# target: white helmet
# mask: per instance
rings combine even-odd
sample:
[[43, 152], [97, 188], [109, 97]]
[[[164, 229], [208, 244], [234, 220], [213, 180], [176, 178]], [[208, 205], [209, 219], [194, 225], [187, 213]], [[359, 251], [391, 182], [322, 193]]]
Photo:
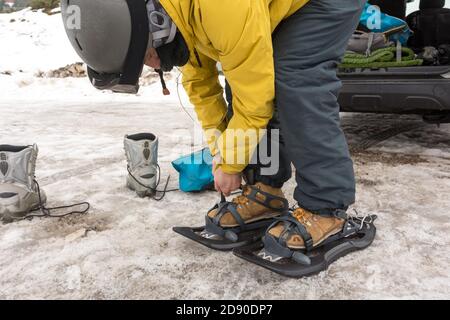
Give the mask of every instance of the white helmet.
[[[61, 0], [62, 15], [66, 32], [72, 45], [82, 59], [88, 66], [88, 75], [93, 85], [99, 89], [109, 89], [116, 92], [135, 93], [139, 90], [139, 78], [142, 72], [147, 49], [151, 47], [158, 48], [173, 41], [177, 32], [176, 26], [158, 0]], [[80, 23], [73, 23], [77, 18]]]

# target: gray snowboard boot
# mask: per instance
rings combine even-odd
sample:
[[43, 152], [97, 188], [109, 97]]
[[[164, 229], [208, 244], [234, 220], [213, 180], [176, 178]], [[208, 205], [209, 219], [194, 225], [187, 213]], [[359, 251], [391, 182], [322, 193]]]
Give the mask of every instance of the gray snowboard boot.
[[24, 216], [29, 212], [37, 209], [46, 202], [46, 194], [41, 190], [40, 200], [38, 188], [35, 182], [35, 169], [38, 150], [37, 145], [29, 146], [20, 146], [0, 145], [0, 218], [6, 219], [11, 218], [19, 218]]
[[139, 197], [154, 196], [159, 178], [157, 159], [158, 149], [158, 137], [150, 133], [139, 133], [141, 134], [126, 135], [124, 139], [124, 145], [128, 168], [127, 184], [128, 188], [135, 191]]

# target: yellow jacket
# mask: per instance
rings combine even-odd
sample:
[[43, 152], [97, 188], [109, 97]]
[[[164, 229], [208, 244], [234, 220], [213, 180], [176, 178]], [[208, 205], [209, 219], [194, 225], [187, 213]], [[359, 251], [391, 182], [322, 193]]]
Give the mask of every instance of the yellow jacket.
[[[241, 145], [237, 147], [225, 139], [228, 131], [253, 129], [258, 131], [265, 129], [273, 114], [273, 102], [275, 94], [273, 51], [271, 34], [279, 23], [305, 5], [310, 0], [159, 0], [173, 20], [187, 43], [191, 54], [188, 64], [182, 68], [183, 78], [183, 85], [188, 94], [206, 134], [209, 146], [213, 155], [219, 152], [225, 162], [221, 165], [223, 171], [229, 173], [241, 172], [246, 166], [251, 155], [255, 149], [257, 142], [247, 142], [245, 146]], [[223, 90], [218, 80], [217, 62], [221, 63], [226, 78], [232, 88], [234, 115], [230, 121], [226, 121], [227, 107], [223, 95]], [[245, 148], [245, 163], [226, 162], [227, 153], [239, 153], [239, 148]], [[219, 137], [210, 133], [218, 129]]]

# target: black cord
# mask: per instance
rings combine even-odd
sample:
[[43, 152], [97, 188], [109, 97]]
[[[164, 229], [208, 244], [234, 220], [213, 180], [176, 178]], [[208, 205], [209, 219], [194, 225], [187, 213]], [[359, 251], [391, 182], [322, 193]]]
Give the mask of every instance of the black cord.
[[181, 99], [181, 96], [179, 88], [180, 84], [180, 78], [182, 75], [182, 71], [178, 68], [176, 69], [180, 72], [176, 79], [177, 85], [176, 87], [177, 93], [178, 98], [180, 106], [185, 113], [195, 125], [199, 125], [198, 123], [193, 117], [184, 105]]
[[[32, 213], [20, 218], [16, 217], [7, 217], [13, 220], [23, 220], [30, 219], [36, 217], [41, 217], [60, 218], [75, 214], [84, 214], [88, 212], [90, 208], [90, 202], [83, 202], [70, 205], [54, 207], [46, 207], [42, 199], [41, 191], [39, 183], [34, 178], [33, 182], [35, 183], [37, 190], [39, 205], [39, 207], [31, 211], [33, 212], [39, 210], [42, 214], [36, 214]], [[51, 214], [52, 211], [56, 210], [73, 208], [75, 207], [82, 206], [86, 204], [86, 209], [79, 211], [75, 210], [62, 214], [57, 215], [55, 214]]]
[[[90, 203], [88, 202], [83, 202], [77, 203], [70, 205], [54, 207], [46, 207], [42, 200], [41, 194], [40, 187], [39, 183], [35, 180], [33, 180], [36, 185], [38, 193], [39, 201], [39, 210], [42, 212], [43, 216], [53, 217], [56, 218], [63, 217], [74, 214], [84, 214], [88, 212], [90, 208]], [[51, 211], [57, 210], [64, 209], [74, 208], [80, 206], [82, 206], [85, 205], [86, 209], [79, 211], [75, 210], [68, 212], [64, 214], [57, 215], [51, 214]]]
[[[146, 185], [142, 183], [132, 174], [130, 169], [127, 165], [127, 170], [130, 176], [141, 186], [151, 191], [155, 194], [151, 198], [157, 201], [160, 201], [165, 197], [166, 193], [170, 192], [179, 191], [179, 189], [167, 189], [170, 179], [170, 174], [167, 179], [163, 190], [159, 190], [157, 189], [159, 185], [161, 176], [161, 169], [159, 165], [160, 164], [156, 164], [158, 173], [157, 183], [155, 188]], [[156, 193], [162, 193], [162, 196], [158, 198], [156, 197]]]

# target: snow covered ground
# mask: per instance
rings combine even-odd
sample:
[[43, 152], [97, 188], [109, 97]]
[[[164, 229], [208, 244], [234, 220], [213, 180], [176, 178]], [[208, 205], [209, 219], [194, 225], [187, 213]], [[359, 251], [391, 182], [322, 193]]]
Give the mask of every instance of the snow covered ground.
[[[171, 229], [175, 225], [201, 225], [206, 211], [218, 199], [215, 192], [188, 194], [178, 192], [170, 193], [160, 202], [139, 198], [125, 187], [126, 168], [122, 142], [123, 134], [150, 131], [160, 136], [160, 162], [164, 178], [171, 174], [170, 187], [177, 187], [177, 174], [169, 163], [177, 157], [202, 145], [188, 136], [194, 125], [180, 106], [174, 81], [168, 82], [173, 95], [164, 97], [158, 84], [144, 87], [138, 96], [115, 95], [94, 90], [85, 78], [48, 79], [34, 77], [35, 72], [58, 68], [78, 60], [65, 39], [58, 15], [48, 17], [41, 13], [23, 12], [0, 16], [0, 144], [38, 144], [40, 149], [37, 176], [49, 199], [49, 205], [62, 205], [87, 200], [93, 205], [89, 214], [57, 219], [40, 219], [0, 225], [0, 299], [34, 298], [79, 299], [156, 299], [171, 298], [246, 299], [325, 299], [450, 298], [450, 215], [450, 125], [435, 126], [423, 124], [419, 118], [407, 116], [344, 114], [342, 122], [354, 155], [358, 192], [355, 208], [361, 213], [378, 214], [378, 236], [370, 248], [337, 261], [328, 270], [312, 278], [296, 280], [284, 278], [240, 260], [231, 254], [214, 252], [174, 234]], [[415, 128], [365, 150], [360, 150], [358, 146], [371, 144], [374, 136], [383, 131], [410, 125]], [[292, 199], [294, 180], [285, 185], [285, 192]], [[181, 100], [189, 112], [194, 112], [182, 93]]]

